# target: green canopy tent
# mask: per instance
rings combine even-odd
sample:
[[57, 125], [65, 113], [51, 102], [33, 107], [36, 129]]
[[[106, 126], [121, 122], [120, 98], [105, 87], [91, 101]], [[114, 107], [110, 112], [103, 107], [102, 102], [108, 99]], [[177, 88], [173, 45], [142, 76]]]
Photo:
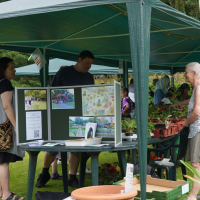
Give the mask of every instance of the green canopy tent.
[[[132, 68], [133, 70], [136, 98], [139, 156], [141, 180], [141, 196], [142, 200], [146, 200], [146, 171], [147, 149], [148, 91], [148, 73], [149, 69], [166, 69], [171, 70], [172, 74], [178, 71], [182, 71], [185, 65], [189, 62], [199, 61], [200, 35], [200, 25], [199, 21], [191, 18], [166, 5], [158, 0], [56, 0], [58, 1], [48, 0], [41, 1], [39, 0], [14, 0], [0, 4], [0, 22], [1, 26], [0, 39], [0, 48], [5, 49], [32, 53], [36, 47], [40, 48], [48, 61], [48, 57], [56, 57], [76, 61], [80, 51], [87, 49], [93, 52], [95, 56], [94, 63], [113, 67], [119, 66], [119, 60], [122, 60], [124, 64], [125, 77], [127, 80], [127, 69]], [[43, 78], [42, 84], [46, 86], [48, 71], [48, 62], [46, 66], [42, 68], [41, 75]]]
[[[54, 76], [61, 66], [70, 66], [76, 64], [76, 62], [74, 61], [70, 61], [56, 58], [54, 59], [49, 60], [49, 68], [48, 75], [50, 76]], [[31, 64], [25, 66], [16, 68], [16, 73], [14, 73], [18, 76], [39, 76], [40, 74], [40, 72], [36, 64]], [[92, 74], [119, 74], [119, 68], [117, 67], [110, 67], [106, 66], [98, 65], [93, 64], [90, 70], [88, 71]], [[170, 70], [149, 70], [149, 74], [157, 73], [161, 73], [170, 74]], [[133, 73], [133, 71], [132, 69], [128, 69], [128, 73]]]

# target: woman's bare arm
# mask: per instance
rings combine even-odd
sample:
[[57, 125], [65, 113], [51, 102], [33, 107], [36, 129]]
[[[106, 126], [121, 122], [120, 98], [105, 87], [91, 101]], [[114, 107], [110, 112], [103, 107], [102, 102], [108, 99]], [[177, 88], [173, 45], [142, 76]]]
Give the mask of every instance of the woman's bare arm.
[[170, 105], [170, 108], [173, 108], [180, 105], [188, 105], [189, 103], [189, 99], [187, 100], [185, 100], [181, 102], [179, 102], [175, 104]]
[[197, 86], [195, 94], [195, 99], [194, 108], [191, 114], [187, 120], [185, 124], [185, 126], [187, 126], [195, 121], [200, 115], [200, 86]]
[[12, 100], [13, 92], [11, 91], [7, 91], [3, 93], [2, 92], [1, 96], [3, 107], [9, 119], [14, 127], [15, 131], [16, 131], [16, 119], [14, 110], [12, 104]]

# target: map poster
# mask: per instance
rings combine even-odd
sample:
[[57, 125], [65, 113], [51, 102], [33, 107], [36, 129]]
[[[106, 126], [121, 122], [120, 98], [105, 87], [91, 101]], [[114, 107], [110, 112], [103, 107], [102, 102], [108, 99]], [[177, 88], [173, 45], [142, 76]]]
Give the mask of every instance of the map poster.
[[114, 115], [114, 86], [104, 86], [102, 87], [94, 87], [82, 88], [82, 112], [83, 116], [95, 116], [110, 115]]

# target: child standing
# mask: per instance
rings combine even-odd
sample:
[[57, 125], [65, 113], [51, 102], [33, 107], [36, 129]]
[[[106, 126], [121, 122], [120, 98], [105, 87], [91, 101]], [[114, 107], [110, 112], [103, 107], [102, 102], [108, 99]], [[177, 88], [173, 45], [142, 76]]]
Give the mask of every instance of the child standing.
[[128, 98], [128, 88], [124, 87], [122, 89], [121, 87], [121, 92], [122, 104], [122, 108], [121, 117], [124, 118], [131, 118], [130, 114], [133, 109], [135, 108], [135, 104], [130, 98], [129, 96]]

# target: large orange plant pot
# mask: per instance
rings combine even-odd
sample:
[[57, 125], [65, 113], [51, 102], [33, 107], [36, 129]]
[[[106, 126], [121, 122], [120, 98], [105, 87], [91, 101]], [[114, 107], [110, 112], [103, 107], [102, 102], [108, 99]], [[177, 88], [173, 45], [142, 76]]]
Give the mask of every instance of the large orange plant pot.
[[121, 190], [124, 190], [124, 186], [112, 185], [104, 185], [100, 186], [97, 186], [85, 187], [78, 189], [74, 190], [71, 194], [71, 197], [77, 200], [132, 200], [135, 198], [133, 197], [137, 195], [137, 190], [134, 189], [130, 192], [125, 193], [121, 193]]

